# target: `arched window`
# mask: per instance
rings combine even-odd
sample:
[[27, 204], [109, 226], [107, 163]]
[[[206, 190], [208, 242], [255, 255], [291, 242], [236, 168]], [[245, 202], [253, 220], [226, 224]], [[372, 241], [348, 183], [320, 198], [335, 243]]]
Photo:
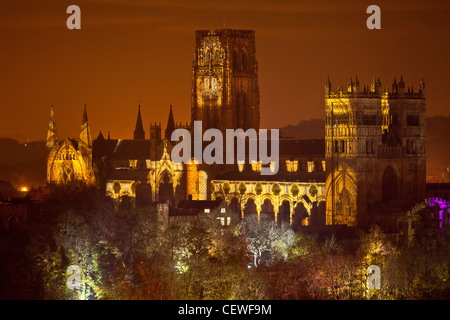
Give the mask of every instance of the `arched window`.
[[250, 198], [248, 198], [246, 203], [244, 205], [244, 217], [249, 217], [249, 216], [257, 213], [257, 207], [255, 202], [254, 199]]
[[249, 67], [248, 59], [248, 55], [246, 50], [244, 49], [242, 52], [242, 72], [247, 72]]
[[273, 221], [275, 220], [274, 207], [272, 201], [269, 199], [265, 199], [262, 205], [261, 206], [261, 219], [265, 218]]
[[159, 184], [159, 186], [158, 201], [163, 202], [167, 201], [168, 199], [170, 202], [174, 199], [173, 184], [173, 179], [171, 174], [166, 170], [162, 173]]
[[336, 210], [337, 208], [336, 213], [338, 215], [342, 215], [343, 213], [343, 207], [342, 202], [340, 197], [339, 197], [336, 204]]
[[394, 169], [390, 166], [388, 166], [385, 170], [382, 179], [382, 201], [384, 202], [388, 202], [394, 200], [396, 200], [398, 197], [397, 182], [397, 178]]
[[234, 49], [233, 52], [233, 71], [236, 72], [240, 72], [241, 66], [239, 54], [237, 49]]
[[352, 215], [352, 211], [353, 202], [349, 192], [345, 187], [340, 194], [338, 199], [337, 202], [337, 213], [338, 215], [342, 215], [347, 217]]

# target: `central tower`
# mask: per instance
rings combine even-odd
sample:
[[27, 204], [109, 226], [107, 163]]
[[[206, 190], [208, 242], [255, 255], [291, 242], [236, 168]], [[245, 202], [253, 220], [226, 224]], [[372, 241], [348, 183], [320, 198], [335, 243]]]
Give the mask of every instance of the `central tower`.
[[191, 110], [191, 121], [202, 121], [203, 130], [211, 128], [216, 128], [221, 130], [241, 128], [245, 130], [252, 128], [258, 131], [260, 122], [260, 103], [258, 81], [258, 69], [255, 51], [255, 32], [251, 30], [220, 29], [215, 31], [203, 30], [196, 31], [196, 39], [193, 66], [193, 76]]

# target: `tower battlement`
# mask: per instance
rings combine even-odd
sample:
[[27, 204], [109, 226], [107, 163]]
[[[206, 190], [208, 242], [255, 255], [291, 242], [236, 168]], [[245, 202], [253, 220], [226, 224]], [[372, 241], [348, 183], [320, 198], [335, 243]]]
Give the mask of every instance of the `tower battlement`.
[[381, 99], [379, 98], [392, 99], [400, 98], [409, 99], [425, 99], [425, 84], [422, 77], [419, 83], [417, 91], [414, 91], [414, 86], [408, 86], [407, 91], [405, 88], [405, 84], [402, 75], [398, 84], [395, 77], [390, 90], [387, 87], [383, 88], [379, 76], [377, 79], [373, 78], [372, 82], [368, 85], [363, 85], [361, 89], [357, 76], [354, 80], [351, 78], [346, 87], [342, 86], [338, 86], [336, 91], [332, 91], [331, 82], [329, 77], [325, 85], [325, 98], [332, 99], [340, 99], [345, 98], [349, 99], [356, 98], [370, 98]]
[[196, 37], [197, 41], [200, 40], [200, 41], [205, 37], [213, 35], [221, 37], [230, 38], [238, 38], [255, 39], [255, 31], [253, 30], [237, 29], [216, 29], [214, 30], [196, 30]]

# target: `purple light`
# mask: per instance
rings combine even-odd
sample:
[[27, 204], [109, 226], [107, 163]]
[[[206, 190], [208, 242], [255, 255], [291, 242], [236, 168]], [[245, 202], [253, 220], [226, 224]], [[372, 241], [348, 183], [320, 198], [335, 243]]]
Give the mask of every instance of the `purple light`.
[[[444, 199], [436, 197], [431, 197], [426, 200], [430, 207], [434, 207], [436, 203], [439, 207], [439, 228], [442, 229], [444, 220], [444, 211], [446, 210], [450, 210], [450, 202]], [[432, 212], [432, 216], [434, 220], [434, 212]], [[446, 222], [450, 224], [450, 219]]]

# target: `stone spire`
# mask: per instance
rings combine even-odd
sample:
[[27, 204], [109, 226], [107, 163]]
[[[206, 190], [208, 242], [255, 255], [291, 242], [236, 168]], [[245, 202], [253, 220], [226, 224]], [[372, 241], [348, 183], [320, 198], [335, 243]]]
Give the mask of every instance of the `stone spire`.
[[165, 138], [169, 140], [171, 139], [172, 132], [175, 130], [175, 125], [172, 108], [172, 105], [170, 105], [170, 109], [169, 114], [167, 125], [165, 131]]
[[86, 105], [84, 105], [84, 109], [83, 114], [81, 127], [80, 134], [80, 140], [84, 147], [91, 148], [92, 148], [92, 141], [90, 129], [88, 122], [88, 118], [87, 114]]
[[134, 140], [144, 140], [145, 138], [145, 132], [143, 128], [143, 124], [140, 109], [140, 105], [138, 105], [138, 114], [136, 122], [135, 130], [134, 131]]
[[50, 150], [56, 145], [58, 141], [57, 136], [56, 125], [54, 111], [53, 104], [51, 107], [49, 123], [48, 132], [47, 134], [46, 147]]

